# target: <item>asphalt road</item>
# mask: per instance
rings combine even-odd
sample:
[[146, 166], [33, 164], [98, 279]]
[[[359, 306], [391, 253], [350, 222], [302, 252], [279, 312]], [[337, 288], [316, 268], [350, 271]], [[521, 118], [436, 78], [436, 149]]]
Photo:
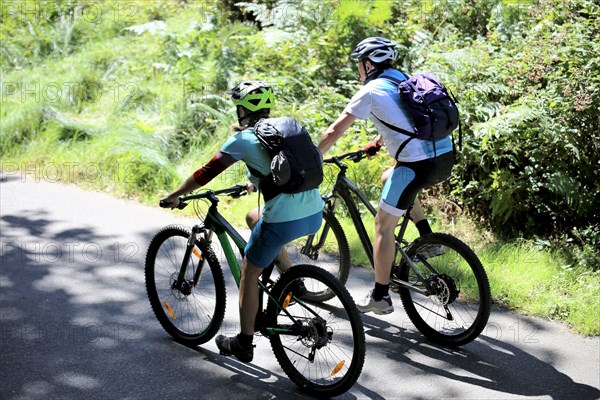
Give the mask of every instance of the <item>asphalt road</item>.
[[[11, 173], [0, 177], [0, 399], [237, 399], [306, 398], [280, 369], [265, 338], [258, 339], [254, 362], [247, 365], [219, 355], [213, 341], [192, 350], [172, 341], [154, 318], [145, 294], [143, 266], [147, 245], [159, 227], [175, 222], [190, 223], [194, 221], [177, 217], [176, 213], [113, 198], [109, 195]], [[600, 399], [600, 339], [575, 336], [563, 325], [502, 310], [494, 310], [487, 328], [479, 339], [459, 349], [445, 349], [428, 343], [410, 324], [396, 298], [397, 311], [387, 317], [364, 316], [367, 345], [367, 356], [363, 372], [355, 386], [340, 399]], [[237, 290], [227, 270], [228, 307], [221, 333], [230, 334], [237, 332]], [[347, 286], [355, 299], [362, 298], [372, 284], [372, 271], [354, 268]]]

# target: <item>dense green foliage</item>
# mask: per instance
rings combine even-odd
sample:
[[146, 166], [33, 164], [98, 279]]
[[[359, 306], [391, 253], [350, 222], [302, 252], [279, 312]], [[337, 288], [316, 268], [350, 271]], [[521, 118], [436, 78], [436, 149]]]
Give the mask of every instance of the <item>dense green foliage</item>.
[[[429, 193], [438, 203], [451, 204], [500, 237], [533, 239], [537, 249], [558, 245], [569, 252], [553, 253], [568, 271], [597, 271], [600, 267], [600, 45], [600, 6], [589, 0], [543, 0], [532, 2], [501, 0], [441, 0], [363, 1], [271, 0], [262, 2], [212, 1], [62, 1], [24, 1], [4, 3], [0, 14], [1, 64], [0, 152], [5, 170], [18, 168], [43, 174], [45, 163], [64, 166], [61, 177], [106, 188], [120, 194], [156, 198], [210, 158], [229, 133], [229, 125], [235, 122], [234, 109], [223, 92], [241, 79], [265, 79], [274, 85], [277, 98], [276, 115], [292, 115], [305, 124], [315, 139], [337, 117], [359, 85], [355, 66], [348, 56], [354, 45], [366, 36], [382, 35], [400, 42], [398, 67], [410, 73], [427, 70], [439, 75], [459, 98], [462, 116], [463, 145], [453, 179]], [[353, 177], [374, 200], [379, 196], [381, 172], [392, 164], [389, 157], [378, 157]], [[376, 134], [371, 123], [356, 123], [331, 152], [360, 148]], [[243, 179], [244, 170], [238, 168], [224, 176], [229, 183]]]
[[[165, 128], [168, 152], [154, 155], [156, 166], [175, 161], [215, 137], [222, 137], [231, 118], [231, 107], [221, 94], [239, 78], [262, 78], [276, 84], [281, 113], [292, 113], [309, 126], [316, 137], [335, 117], [356, 88], [356, 73], [347, 55], [354, 44], [367, 35], [381, 34], [401, 42], [399, 66], [409, 72], [429, 69], [443, 77], [460, 99], [464, 129], [464, 147], [454, 180], [446, 188], [446, 194], [501, 234], [558, 236], [563, 233], [598, 239], [599, 205], [600, 81], [600, 45], [597, 39], [599, 8], [587, 0], [547, 1], [529, 5], [491, 0], [460, 0], [385, 2], [322, 2], [297, 0], [264, 3], [190, 2], [89, 2], [17, 2], [2, 11], [2, 65], [8, 76], [3, 87], [2, 153], [46, 130], [61, 141], [91, 139], [98, 127], [84, 127], [75, 120], [87, 117], [98, 104], [98, 95], [112, 90], [114, 106], [111, 115], [98, 116], [108, 119], [127, 119], [127, 128], [147, 133], [140, 127], [142, 114], [151, 114]], [[367, 139], [361, 126], [340, 147], [358, 146]], [[28, 72], [32, 69], [59, 72], [60, 76]], [[35, 99], [26, 92], [38, 89]], [[9, 82], [19, 82], [25, 86], [18, 88]]]

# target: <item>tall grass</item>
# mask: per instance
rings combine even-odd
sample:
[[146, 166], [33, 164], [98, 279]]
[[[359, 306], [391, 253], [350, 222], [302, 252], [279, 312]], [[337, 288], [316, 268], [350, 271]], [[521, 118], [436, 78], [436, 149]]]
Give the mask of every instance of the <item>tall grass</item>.
[[497, 303], [530, 314], [563, 320], [574, 326], [576, 331], [586, 334], [600, 334], [600, 318], [598, 314], [598, 302], [600, 298], [600, 288], [597, 283], [600, 273], [571, 268], [566, 258], [559, 250], [541, 249], [531, 242], [494, 244], [485, 247], [479, 254], [490, 278], [492, 292]]

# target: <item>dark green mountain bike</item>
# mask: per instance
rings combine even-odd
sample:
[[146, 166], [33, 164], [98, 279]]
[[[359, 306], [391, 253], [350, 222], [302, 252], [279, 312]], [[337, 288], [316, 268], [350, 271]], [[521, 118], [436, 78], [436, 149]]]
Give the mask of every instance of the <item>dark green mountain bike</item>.
[[[274, 266], [267, 267], [257, 283], [261, 290], [261, 304], [255, 330], [269, 339], [274, 353], [283, 370], [302, 390], [317, 396], [334, 396], [345, 392], [356, 382], [362, 370], [365, 354], [365, 338], [361, 317], [348, 291], [333, 275], [313, 265], [294, 265], [274, 281], [269, 278]], [[237, 257], [230, 243], [231, 239], [243, 258], [246, 242], [218, 211], [219, 194], [237, 197], [246, 194], [246, 186], [237, 186], [215, 191], [208, 190], [181, 198], [183, 206], [189, 200], [206, 200], [209, 206], [204, 217], [198, 212], [200, 223], [191, 228], [175, 225], [168, 226], [160, 230], [151, 241], [146, 257], [145, 272], [147, 293], [153, 310], [162, 327], [178, 342], [193, 346], [202, 344], [213, 338], [220, 328], [225, 315], [226, 291], [223, 271], [216, 255], [214, 239], [218, 241], [238, 287], [241, 272]], [[327, 291], [330, 295], [328, 300], [316, 303], [305, 297], [298, 298], [294, 292], [300, 280], [309, 291]], [[267, 306], [263, 309], [262, 304], [265, 297]]]

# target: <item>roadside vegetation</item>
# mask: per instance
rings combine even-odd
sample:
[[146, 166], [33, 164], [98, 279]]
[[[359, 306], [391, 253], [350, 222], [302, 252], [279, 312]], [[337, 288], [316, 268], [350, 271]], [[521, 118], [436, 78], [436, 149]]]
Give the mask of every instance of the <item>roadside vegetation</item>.
[[[400, 42], [398, 67], [409, 73], [430, 70], [445, 81], [460, 101], [463, 136], [453, 179], [421, 196], [436, 230], [453, 233], [476, 249], [489, 274], [495, 303], [527, 313], [565, 321], [581, 334], [600, 335], [600, 41], [600, 6], [589, 0], [502, 1], [498, 0], [443, 0], [361, 1], [271, 0], [262, 2], [206, 1], [93, 1], [24, 1], [7, 3], [0, 14], [1, 62], [0, 154], [5, 174], [29, 173], [45, 180], [75, 183], [152, 204], [210, 158], [228, 135], [236, 112], [223, 92], [241, 79], [262, 79], [273, 83], [278, 98], [274, 115], [291, 115], [306, 125], [315, 139], [335, 119], [359, 85], [349, 51], [365, 36], [381, 35]], [[381, 172], [390, 165], [389, 157], [377, 156], [364, 168], [354, 168], [354, 179], [375, 203], [379, 194]], [[330, 154], [361, 148], [375, 134], [372, 124], [356, 123]], [[242, 226], [245, 211], [258, 203], [255, 195], [226, 205]], [[246, 171], [234, 167], [210, 185], [214, 187], [243, 182]], [[354, 263], [367, 265], [348, 220], [344, 228], [352, 242]], [[366, 226], [374, 224], [365, 216]]]

